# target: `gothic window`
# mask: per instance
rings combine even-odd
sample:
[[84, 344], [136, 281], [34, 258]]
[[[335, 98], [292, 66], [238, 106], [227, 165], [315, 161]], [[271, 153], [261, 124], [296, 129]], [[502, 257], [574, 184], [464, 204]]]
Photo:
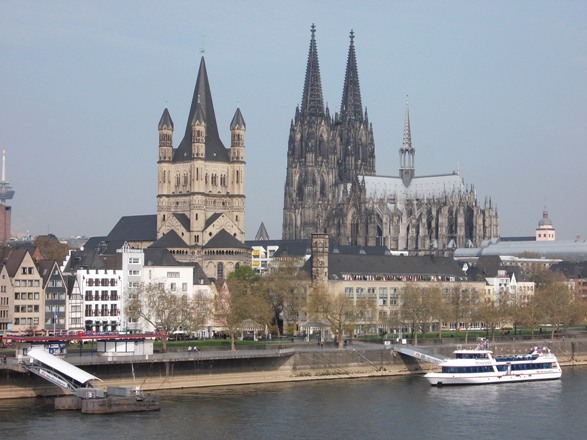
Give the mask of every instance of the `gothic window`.
[[357, 216], [355, 215], [351, 221], [350, 242], [351, 245], [357, 245], [358, 241], [359, 227], [359, 220]]
[[206, 172], [205, 177], [205, 183], [207, 186], [208, 182], [208, 175]]
[[217, 279], [221, 280], [222, 278], [223, 280], [224, 272], [224, 267], [223, 263], [218, 263], [217, 268]]
[[188, 174], [186, 173], [184, 173], [183, 180], [183, 185], [186, 186], [188, 185]]
[[176, 186], [179, 186], [180, 184], [180, 175], [178, 172], [176, 175]]

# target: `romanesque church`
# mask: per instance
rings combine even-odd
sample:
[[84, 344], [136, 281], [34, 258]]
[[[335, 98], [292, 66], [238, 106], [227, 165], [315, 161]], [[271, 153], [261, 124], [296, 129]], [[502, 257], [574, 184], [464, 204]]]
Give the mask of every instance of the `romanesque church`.
[[407, 104], [402, 145], [399, 151], [399, 175], [390, 177], [376, 175], [375, 150], [373, 129], [362, 103], [353, 32], [351, 34], [340, 111], [332, 115], [324, 104], [314, 26], [312, 26], [309, 52], [301, 106], [297, 107], [290, 128], [287, 158], [287, 171], [284, 195], [283, 239], [309, 239], [312, 233], [326, 233], [339, 244], [364, 246], [383, 245], [394, 251], [405, 251], [412, 255], [449, 254], [456, 248], [479, 246], [483, 240], [498, 237], [499, 227], [497, 211], [488, 199], [481, 207], [472, 186], [466, 186], [458, 171], [430, 176], [418, 176], [415, 166], [415, 149], [412, 145], [409, 112]]
[[178, 261], [198, 262], [209, 277], [220, 279], [241, 264], [250, 263], [250, 252], [244, 244], [245, 185], [245, 138], [246, 124], [238, 107], [229, 126], [231, 143], [227, 149], [220, 139], [204, 57], [202, 57], [185, 131], [177, 147], [173, 145], [174, 125], [167, 107], [163, 112], [158, 126], [159, 134], [158, 186], [157, 205], [157, 241], [153, 245], [170, 249]]

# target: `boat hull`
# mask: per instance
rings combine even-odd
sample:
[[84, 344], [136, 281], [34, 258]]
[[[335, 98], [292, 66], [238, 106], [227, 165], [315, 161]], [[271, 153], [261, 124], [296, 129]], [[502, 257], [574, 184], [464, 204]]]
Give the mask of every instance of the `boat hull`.
[[131, 412], [156, 411], [161, 409], [159, 397], [151, 394], [146, 394], [139, 399], [134, 396], [128, 397], [110, 397], [91, 399], [82, 399], [81, 412], [87, 414], [105, 414]]
[[561, 378], [562, 372], [558, 369], [553, 371], [538, 371], [526, 372], [518, 374], [497, 374], [493, 373], [481, 374], [458, 374], [436, 373], [427, 373], [425, 377], [431, 385], [435, 386], [454, 385], [474, 385], [504, 383], [519, 382], [549, 380], [556, 380]]

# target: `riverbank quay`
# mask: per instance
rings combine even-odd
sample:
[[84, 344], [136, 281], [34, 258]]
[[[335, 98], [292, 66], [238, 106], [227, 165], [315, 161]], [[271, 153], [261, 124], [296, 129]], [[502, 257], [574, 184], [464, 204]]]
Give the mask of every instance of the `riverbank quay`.
[[[92, 353], [67, 355], [65, 360], [102, 379], [97, 385], [101, 387], [114, 386], [130, 386], [153, 392], [160, 390], [302, 381], [421, 374], [436, 368], [436, 366], [416, 359], [398, 354], [391, 345], [354, 341], [342, 350], [332, 346], [319, 346], [315, 344], [297, 344], [273, 346], [243, 347], [236, 351], [223, 350], [181, 351], [143, 356], [111, 356]], [[8, 357], [5, 363], [0, 364], [0, 399], [62, 395], [59, 388], [26, 371], [16, 358]], [[492, 345], [492, 349], [496, 354], [515, 353], [527, 353], [531, 346], [546, 346], [557, 356], [563, 368], [587, 364], [587, 338], [565, 338], [567, 339], [501, 342]], [[475, 342], [465, 344], [433, 343], [416, 347], [430, 354], [449, 357], [458, 346], [475, 347]]]

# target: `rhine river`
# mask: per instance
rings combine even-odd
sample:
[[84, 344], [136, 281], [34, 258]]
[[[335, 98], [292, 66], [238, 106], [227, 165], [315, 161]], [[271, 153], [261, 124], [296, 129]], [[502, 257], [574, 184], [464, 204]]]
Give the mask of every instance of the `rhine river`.
[[587, 367], [564, 368], [562, 380], [558, 381], [464, 387], [430, 387], [423, 377], [396, 377], [304, 382], [300, 383], [215, 388], [161, 392], [162, 408], [160, 412], [105, 415], [84, 415], [75, 411], [54, 411], [52, 399], [39, 398], [0, 401], [0, 439], [41, 440], [198, 439], [407, 439], [411, 440], [432, 439], [583, 439], [587, 431]]

